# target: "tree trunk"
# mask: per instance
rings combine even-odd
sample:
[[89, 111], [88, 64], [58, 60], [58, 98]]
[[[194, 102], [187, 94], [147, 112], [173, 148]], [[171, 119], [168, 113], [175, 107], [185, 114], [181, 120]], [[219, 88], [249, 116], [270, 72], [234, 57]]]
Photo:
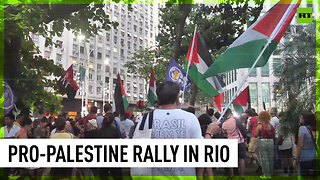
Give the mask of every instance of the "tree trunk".
[[178, 4], [178, 9], [181, 13], [181, 16], [179, 21], [176, 26], [176, 37], [174, 45], [172, 54], [172, 58], [178, 61], [179, 56], [180, 58], [181, 52], [181, 46], [182, 36], [184, 33], [184, 28], [186, 19], [188, 16], [191, 10], [191, 5], [189, 4], [180, 4], [179, 6]]
[[21, 42], [21, 38], [18, 36], [9, 36], [7, 40], [6, 38], [4, 42], [5, 44], [4, 49], [5, 49], [4, 53], [5, 51], [4, 57], [5, 55], [4, 67], [6, 67], [4, 71], [4, 78], [5, 80], [12, 89], [16, 98], [16, 106], [21, 110], [21, 114], [27, 117], [29, 117], [29, 108], [31, 107], [26, 107], [22, 100], [25, 96], [25, 92], [22, 92], [18, 90], [19, 88], [17, 84], [17, 80], [19, 80], [17, 77], [18, 74], [17, 71], [20, 65], [20, 61], [21, 55], [20, 57]]
[[189, 100], [190, 105], [195, 106], [196, 97], [198, 92], [198, 88], [195, 83], [192, 83], [191, 91], [190, 102]]

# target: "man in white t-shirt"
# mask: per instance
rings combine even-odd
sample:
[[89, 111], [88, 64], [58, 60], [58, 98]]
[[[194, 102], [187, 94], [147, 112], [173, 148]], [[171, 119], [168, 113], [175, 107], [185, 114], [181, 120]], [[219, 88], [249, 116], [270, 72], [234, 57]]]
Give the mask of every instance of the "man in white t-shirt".
[[[201, 129], [198, 120], [194, 114], [178, 109], [180, 88], [176, 83], [170, 82], [165, 82], [158, 85], [156, 91], [158, 99], [158, 103], [159, 107], [155, 110], [153, 114], [152, 134], [152, 138], [157, 139], [202, 139]], [[176, 168], [169, 167], [165, 168], [152, 168], [152, 176], [185, 176], [182, 178], [192, 179], [196, 179], [196, 168]], [[145, 121], [144, 130], [148, 129], [149, 127], [148, 121]], [[141, 121], [140, 121], [136, 128], [139, 128]]]
[[275, 108], [271, 108], [270, 111], [270, 113], [272, 117], [270, 122], [273, 127], [274, 127], [275, 133], [275, 137], [278, 138], [279, 124], [279, 120], [277, 116], [276, 117], [277, 113], [277, 109]]
[[128, 110], [126, 111], [125, 112], [126, 119], [122, 121], [121, 122], [122, 127], [125, 131], [125, 138], [128, 139], [129, 137], [130, 130], [133, 125], [134, 127], [134, 122], [130, 119], [132, 115], [130, 111]]
[[11, 113], [7, 114], [9, 115], [4, 116], [4, 124], [5, 122], [4, 130], [4, 138], [15, 138], [16, 134], [19, 130], [20, 128], [16, 125], [14, 123], [14, 118], [15, 118], [13, 114]]
[[[279, 120], [277, 116], [276, 117], [277, 113], [277, 108], [274, 107], [270, 109], [270, 113], [272, 117], [270, 123], [274, 128], [275, 133], [274, 142], [277, 142], [277, 140], [279, 132]], [[276, 169], [280, 168], [281, 161], [280, 160], [278, 154], [278, 147], [276, 144], [274, 147], [274, 168]]]

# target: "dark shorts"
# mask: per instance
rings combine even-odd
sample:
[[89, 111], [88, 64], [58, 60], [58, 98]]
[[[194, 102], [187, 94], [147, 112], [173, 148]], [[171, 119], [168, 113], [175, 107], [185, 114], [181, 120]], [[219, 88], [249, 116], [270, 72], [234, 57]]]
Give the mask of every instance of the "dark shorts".
[[241, 143], [239, 144], [238, 145], [238, 158], [241, 159], [245, 159], [246, 155], [246, 143]]
[[280, 159], [285, 158], [291, 158], [292, 156], [292, 148], [289, 149], [281, 150], [279, 148], [278, 152], [279, 158], [282, 158]]

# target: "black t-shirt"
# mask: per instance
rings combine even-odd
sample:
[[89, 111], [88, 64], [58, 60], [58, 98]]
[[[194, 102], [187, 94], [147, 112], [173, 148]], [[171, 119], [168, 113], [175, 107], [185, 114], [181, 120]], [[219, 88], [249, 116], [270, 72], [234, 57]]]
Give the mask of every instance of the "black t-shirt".
[[99, 138], [98, 130], [92, 130], [88, 131], [84, 131], [84, 135], [83, 133], [84, 137], [85, 138]]
[[119, 131], [116, 127], [112, 126], [108, 126], [110, 127], [102, 127], [102, 128], [98, 130], [98, 138], [121, 138], [121, 135]]

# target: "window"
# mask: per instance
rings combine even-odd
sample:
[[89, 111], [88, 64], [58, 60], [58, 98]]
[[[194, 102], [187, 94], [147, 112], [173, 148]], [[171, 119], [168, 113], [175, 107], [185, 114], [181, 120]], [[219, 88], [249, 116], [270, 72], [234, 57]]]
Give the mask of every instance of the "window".
[[98, 38], [98, 42], [102, 43], [103, 39], [101, 35], [99, 35]]
[[106, 33], [106, 40], [109, 41], [110, 41], [110, 33]]
[[262, 83], [262, 101], [265, 102], [266, 108], [266, 109], [270, 108], [270, 86], [268, 82], [266, 83]]
[[101, 94], [101, 87], [97, 87], [96, 92], [97, 90], [97, 94]]
[[94, 57], [94, 51], [92, 49], [90, 52], [90, 57]]
[[261, 76], [269, 76], [269, 63], [268, 62], [264, 65], [266, 66], [261, 67]]
[[124, 39], [121, 39], [121, 47], [124, 47]]
[[97, 75], [97, 81], [100, 82], [101, 80], [101, 75]]
[[255, 68], [254, 67], [249, 75], [250, 77], [254, 77], [257, 76], [257, 69]]
[[89, 86], [89, 91], [92, 95], [93, 91], [93, 88], [90, 84]]
[[277, 76], [281, 75], [281, 59], [279, 58], [273, 58], [273, 73], [276, 77]]
[[62, 60], [62, 54], [58, 54], [57, 52], [56, 56], [56, 60], [57, 62], [61, 62]]
[[57, 40], [56, 43], [56, 48], [62, 48], [62, 46], [63, 42], [59, 40]]
[[44, 56], [46, 58], [50, 58], [51, 52], [49, 51], [45, 51]]
[[137, 32], [137, 25], [135, 25], [133, 26], [134, 32]]
[[93, 80], [93, 76], [92, 73], [89, 73], [89, 80]]
[[251, 107], [256, 109], [257, 111], [258, 107], [258, 100], [257, 87], [257, 83], [249, 83], [249, 90], [251, 103]]
[[120, 54], [123, 58], [124, 56], [124, 49], [121, 49], [120, 52]]
[[114, 67], [113, 70], [113, 74], [115, 74], [116, 76], [117, 72], [117, 68]]
[[114, 44], [117, 44], [117, 36], [114, 36]]
[[124, 75], [124, 70], [122, 68], [120, 71], [120, 75]]
[[117, 53], [118, 52], [116, 47], [114, 47], [113, 50], [114, 53]]
[[84, 54], [84, 47], [82, 46], [80, 46], [80, 53], [83, 54]]
[[103, 53], [99, 52], [97, 54], [97, 59], [101, 59], [102, 58], [102, 54]]
[[110, 72], [110, 67], [109, 66], [105, 66], [105, 72]]
[[106, 50], [110, 50], [110, 45], [108, 44], [106, 44]]
[[109, 77], [106, 76], [105, 79], [105, 83], [109, 83]]
[[101, 70], [101, 66], [102, 68], [101, 64], [97, 64], [97, 70]]

